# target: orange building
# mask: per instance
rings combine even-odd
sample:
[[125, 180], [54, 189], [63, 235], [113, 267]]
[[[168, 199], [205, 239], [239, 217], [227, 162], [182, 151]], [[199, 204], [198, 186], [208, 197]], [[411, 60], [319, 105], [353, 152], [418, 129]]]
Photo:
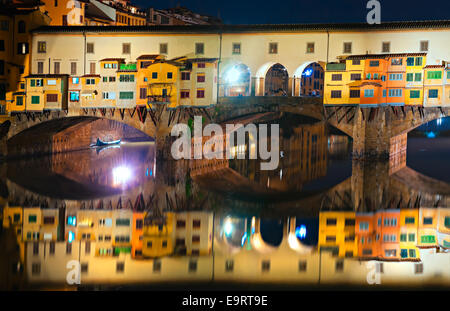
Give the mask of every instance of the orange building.
[[355, 233], [358, 243], [358, 257], [362, 259], [372, 259], [377, 257], [379, 253], [378, 246], [376, 239], [376, 216], [372, 213], [356, 213]]
[[363, 79], [361, 84], [360, 95], [361, 97], [359, 102], [363, 105], [370, 105], [377, 106], [380, 104], [386, 104], [386, 74], [388, 66], [388, 59], [382, 56], [370, 56], [365, 59], [365, 67]]
[[143, 229], [145, 213], [143, 212], [133, 212], [132, 234], [131, 242], [132, 246], [131, 254], [133, 258], [138, 258], [142, 257], [143, 240], [143, 236], [144, 232]]
[[399, 238], [400, 228], [399, 224], [400, 212], [399, 210], [385, 210], [376, 213], [376, 239], [378, 251], [378, 256], [380, 259], [391, 260], [400, 260], [400, 251]]

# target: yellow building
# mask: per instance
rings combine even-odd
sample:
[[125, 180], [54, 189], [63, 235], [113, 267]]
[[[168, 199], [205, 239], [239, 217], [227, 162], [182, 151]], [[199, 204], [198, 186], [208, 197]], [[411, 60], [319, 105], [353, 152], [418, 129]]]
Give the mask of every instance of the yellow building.
[[146, 89], [146, 95], [144, 90], [140, 89], [139, 97], [141, 100], [147, 97], [150, 104], [167, 103], [170, 108], [177, 108], [179, 96], [180, 72], [180, 68], [184, 65], [180, 62], [160, 60], [148, 65], [147, 69], [150, 74], [147, 78], [148, 85]]
[[116, 101], [116, 106], [119, 108], [132, 108], [136, 107], [136, 82], [137, 72], [136, 63], [130, 63], [126, 64], [121, 62], [117, 71], [116, 86], [118, 97]]
[[162, 216], [156, 216], [147, 214], [144, 219], [143, 238], [143, 244], [142, 253], [143, 257], [160, 257], [169, 255], [173, 253], [174, 249], [173, 237], [174, 235], [174, 213], [169, 212]]
[[81, 77], [81, 85], [80, 108], [98, 108], [102, 94], [98, 92], [98, 87], [100, 79], [100, 75], [94, 74], [86, 74]]
[[13, 228], [17, 236], [17, 241], [22, 241], [22, 237], [23, 215], [23, 209], [22, 207], [10, 206], [5, 206], [3, 209], [3, 227], [6, 228]]
[[355, 237], [355, 226], [356, 216], [355, 212], [330, 212], [320, 212], [319, 217], [319, 236], [318, 243], [319, 251], [326, 250], [331, 251], [340, 257], [353, 257], [358, 255], [358, 242]]
[[342, 61], [338, 63], [329, 63], [326, 65], [326, 69], [324, 77], [324, 105], [333, 105], [348, 104], [349, 99], [350, 95], [350, 89], [348, 84], [350, 83], [349, 76], [347, 69], [347, 61]]
[[42, 221], [42, 215], [40, 207], [28, 207], [23, 209], [23, 241], [43, 240], [43, 238], [40, 233], [40, 228]]
[[[26, 83], [26, 97], [25, 106], [27, 111], [57, 110], [64, 110], [68, 109], [68, 75], [60, 74], [54, 74], [50, 75], [30, 75], [25, 77]], [[20, 96], [16, 96], [17, 99]]]
[[425, 248], [436, 247], [438, 246], [437, 241], [437, 226], [438, 214], [436, 208], [420, 208], [419, 211], [418, 237], [417, 246], [421, 248]]
[[437, 225], [438, 233], [437, 231], [438, 237], [438, 242], [440, 246], [446, 249], [450, 249], [450, 208], [439, 208], [438, 211], [438, 227]]
[[156, 61], [160, 61], [165, 59], [165, 55], [153, 54], [145, 54], [147, 55], [142, 55], [137, 58], [137, 80], [136, 84], [137, 88], [137, 93], [138, 95], [136, 99], [136, 106], [146, 106], [150, 108], [152, 104], [148, 104], [150, 99], [146, 96], [149, 94], [149, 79], [151, 76], [151, 68], [148, 67]]
[[423, 103], [424, 107], [441, 106], [443, 102], [444, 96], [444, 81], [445, 65], [429, 65], [424, 68], [424, 101]]
[[416, 246], [418, 237], [419, 209], [400, 209], [400, 241], [399, 245], [400, 247], [400, 256], [402, 260], [411, 260], [420, 259], [420, 253], [418, 248]]
[[405, 105], [422, 105], [424, 93], [423, 94], [424, 72], [423, 68], [426, 64], [427, 58], [427, 53], [419, 53], [417, 54], [412, 54], [406, 58], [406, 82]]
[[86, 1], [68, 0], [41, 0], [45, 4], [42, 8], [45, 12], [46, 10], [51, 19], [50, 25], [55, 26], [80, 25], [84, 25], [84, 22]]
[[24, 77], [30, 74], [30, 61], [31, 49], [34, 48], [36, 52], [39, 47], [31, 47], [31, 30], [50, 23], [50, 18], [41, 11], [38, 6], [30, 8], [21, 8], [19, 4], [15, 4], [15, 8], [1, 7], [4, 9], [0, 13], [0, 44], [3, 48], [0, 49], [0, 114], [4, 114], [12, 109], [17, 109], [14, 111], [25, 111], [25, 106], [23, 103], [23, 94], [17, 94], [17, 92], [24, 92], [25, 86], [25, 81]]
[[106, 108], [112, 108], [116, 107], [117, 100], [118, 96], [117, 91], [117, 86], [118, 82], [117, 77], [117, 71], [120, 65], [125, 63], [125, 58], [105, 58], [100, 61], [100, 74], [101, 78], [99, 82], [98, 89], [101, 93], [101, 102], [99, 103], [99, 107]]

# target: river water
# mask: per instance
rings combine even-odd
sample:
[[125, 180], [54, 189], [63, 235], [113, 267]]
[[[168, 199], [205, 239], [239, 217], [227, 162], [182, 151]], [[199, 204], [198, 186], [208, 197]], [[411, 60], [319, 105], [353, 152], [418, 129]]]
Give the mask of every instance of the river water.
[[[3, 288], [75, 288], [94, 286], [109, 287], [157, 284], [171, 281], [189, 284], [200, 281], [220, 284], [229, 282], [254, 283], [273, 286], [318, 284], [335, 286], [343, 284], [360, 286], [385, 285], [450, 286], [450, 209], [448, 204], [450, 195], [450, 137], [427, 138], [425, 129], [419, 129], [408, 140], [406, 152], [386, 161], [371, 163], [351, 161], [352, 140], [323, 123], [299, 117], [286, 115], [269, 123], [280, 123], [280, 156], [278, 168], [266, 172], [260, 169], [261, 161], [247, 159], [178, 161], [156, 160], [154, 143], [138, 142], [6, 162], [2, 165], [1, 188], [3, 211], [2, 247], [9, 250], [2, 255]], [[79, 261], [79, 284], [71, 284], [67, 279], [69, 260]], [[253, 147], [247, 143], [232, 151], [237, 154]]]

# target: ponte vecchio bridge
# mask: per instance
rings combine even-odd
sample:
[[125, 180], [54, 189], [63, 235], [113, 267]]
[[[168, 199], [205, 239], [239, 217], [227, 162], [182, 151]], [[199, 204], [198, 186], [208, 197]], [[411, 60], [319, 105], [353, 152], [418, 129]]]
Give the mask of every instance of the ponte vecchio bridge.
[[[72, 119], [74, 124], [87, 117], [112, 119], [132, 126], [154, 138], [161, 150], [167, 145], [171, 127], [177, 122], [183, 122], [201, 113], [210, 121], [225, 122], [231, 119], [265, 111], [293, 112], [326, 121], [354, 139], [353, 155], [357, 158], [376, 157], [385, 158], [405, 147], [405, 136], [408, 131], [427, 122], [449, 115], [450, 108], [445, 106], [445, 102], [435, 107], [412, 106], [390, 107], [370, 107], [346, 105], [324, 107], [321, 98], [303, 96], [301, 82], [304, 69], [315, 63], [322, 64], [337, 61], [342, 55], [393, 53], [427, 53], [427, 65], [436, 65], [450, 59], [450, 21], [425, 21], [421, 22], [391, 22], [378, 25], [356, 24], [259, 25], [187, 26], [135, 26], [131, 27], [81, 26], [42, 27], [33, 31], [30, 62], [30, 74], [66, 74], [72, 77], [77, 77], [98, 72], [99, 61], [109, 57], [121, 57], [132, 62], [142, 55], [165, 53], [168, 60], [183, 56], [218, 60], [216, 85], [217, 93], [209, 106], [179, 106], [175, 109], [168, 109], [163, 105], [149, 109], [145, 107], [99, 107], [81, 108], [78, 102], [69, 102], [68, 108], [60, 111], [43, 110], [39, 111], [26, 110], [11, 113], [10, 121], [3, 124], [4, 144], [8, 139], [10, 146], [27, 129], [46, 121], [59, 122], [68, 117], [82, 117]], [[238, 97], [227, 97], [227, 72], [239, 65], [246, 67], [250, 76], [248, 88]], [[267, 74], [275, 66], [281, 68], [289, 78], [283, 96], [268, 96]], [[39, 48], [44, 41], [46, 49]], [[124, 43], [129, 49], [123, 49]], [[33, 141], [28, 144], [33, 148]]]

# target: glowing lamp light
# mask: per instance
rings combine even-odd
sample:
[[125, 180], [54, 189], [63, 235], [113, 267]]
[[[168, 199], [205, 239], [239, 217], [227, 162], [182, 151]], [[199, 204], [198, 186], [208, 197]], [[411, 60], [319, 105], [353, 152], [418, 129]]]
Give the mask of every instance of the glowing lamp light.
[[227, 83], [235, 83], [239, 80], [241, 73], [236, 67], [234, 67], [227, 71], [226, 79]]
[[304, 76], [309, 77], [312, 75], [313, 71], [313, 69], [308, 69], [304, 71], [303, 74]]
[[113, 169], [113, 179], [114, 185], [119, 185], [127, 183], [131, 177], [131, 170], [128, 168], [124, 166], [120, 166]]
[[233, 226], [230, 220], [227, 220], [224, 226], [224, 230], [225, 236], [230, 237], [232, 233], [233, 229]]
[[306, 236], [306, 232], [307, 234], [306, 226], [304, 225], [299, 226], [301, 227], [297, 227], [295, 232], [296, 236], [300, 239], [304, 239]]

